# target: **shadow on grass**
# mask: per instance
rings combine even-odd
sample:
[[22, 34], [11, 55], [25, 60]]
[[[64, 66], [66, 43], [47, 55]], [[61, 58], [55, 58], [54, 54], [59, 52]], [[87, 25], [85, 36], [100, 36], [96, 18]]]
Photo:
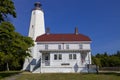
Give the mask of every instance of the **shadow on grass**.
[[102, 73], [98, 73], [100, 74], [107, 75], [111, 75], [120, 76], [120, 73], [110, 72], [106, 72]]
[[2, 79], [6, 77], [7, 77], [21, 73], [21, 71], [7, 71], [3, 72], [0, 72], [0, 79]]
[[100, 75], [111, 75], [120, 76], [120, 73], [114, 72], [101, 72], [97, 73], [82, 73], [82, 75], [87, 75], [91, 74]]

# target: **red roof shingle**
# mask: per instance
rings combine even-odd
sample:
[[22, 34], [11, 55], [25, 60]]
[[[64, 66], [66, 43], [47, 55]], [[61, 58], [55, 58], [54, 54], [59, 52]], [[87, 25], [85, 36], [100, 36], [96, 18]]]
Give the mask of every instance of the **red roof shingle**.
[[40, 36], [39, 35], [36, 39], [36, 42], [40, 42], [53, 41], [91, 41], [91, 39], [89, 37], [82, 34], [44, 34]]

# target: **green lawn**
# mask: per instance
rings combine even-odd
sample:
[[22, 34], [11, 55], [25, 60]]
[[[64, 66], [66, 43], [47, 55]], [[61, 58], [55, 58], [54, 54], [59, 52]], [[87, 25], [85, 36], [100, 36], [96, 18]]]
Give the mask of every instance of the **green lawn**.
[[3, 71], [5, 72], [0, 72], [0, 80], [6, 77], [7, 77], [21, 73], [20, 71]]
[[28, 73], [24, 73], [20, 74], [18, 77], [17, 75], [15, 80], [120, 80], [120, 73], [107, 73], [93, 74], [82, 74], [74, 73], [76, 74], [71, 73], [67, 74], [63, 73], [58, 73], [54, 74], [56, 73], [52, 74], [37, 74]]
[[17, 79], [18, 80], [120, 80], [120, 74], [114, 74], [110, 73], [112, 74], [98, 74], [100, 75], [94, 74], [26, 74], [20, 75], [22, 76]]

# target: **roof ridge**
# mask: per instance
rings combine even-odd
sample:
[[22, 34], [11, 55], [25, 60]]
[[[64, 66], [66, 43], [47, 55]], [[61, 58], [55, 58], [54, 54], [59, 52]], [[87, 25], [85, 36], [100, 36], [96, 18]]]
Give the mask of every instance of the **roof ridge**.
[[44, 34], [40, 36], [39, 35], [36, 39], [36, 41], [91, 41], [91, 39], [87, 36], [83, 34], [67, 34], [61, 33], [63, 34]]

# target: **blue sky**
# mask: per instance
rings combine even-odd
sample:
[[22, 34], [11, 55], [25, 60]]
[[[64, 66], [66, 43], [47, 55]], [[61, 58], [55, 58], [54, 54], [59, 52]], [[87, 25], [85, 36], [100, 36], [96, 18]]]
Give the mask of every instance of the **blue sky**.
[[120, 49], [120, 0], [13, 0], [15, 5], [17, 14], [17, 18], [15, 19], [12, 18], [11, 20], [14, 25], [15, 25], [16, 31], [22, 34], [23, 35], [27, 36], [30, 22], [31, 12], [34, 7], [34, 3], [38, 1], [39, 1], [42, 3], [42, 7], [44, 11], [45, 16], [45, 26], [50, 28], [51, 33], [74, 33], [74, 28], [77, 26], [79, 28], [79, 32], [88, 36], [92, 39], [92, 54], [108, 52], [109, 53], [113, 53]]

